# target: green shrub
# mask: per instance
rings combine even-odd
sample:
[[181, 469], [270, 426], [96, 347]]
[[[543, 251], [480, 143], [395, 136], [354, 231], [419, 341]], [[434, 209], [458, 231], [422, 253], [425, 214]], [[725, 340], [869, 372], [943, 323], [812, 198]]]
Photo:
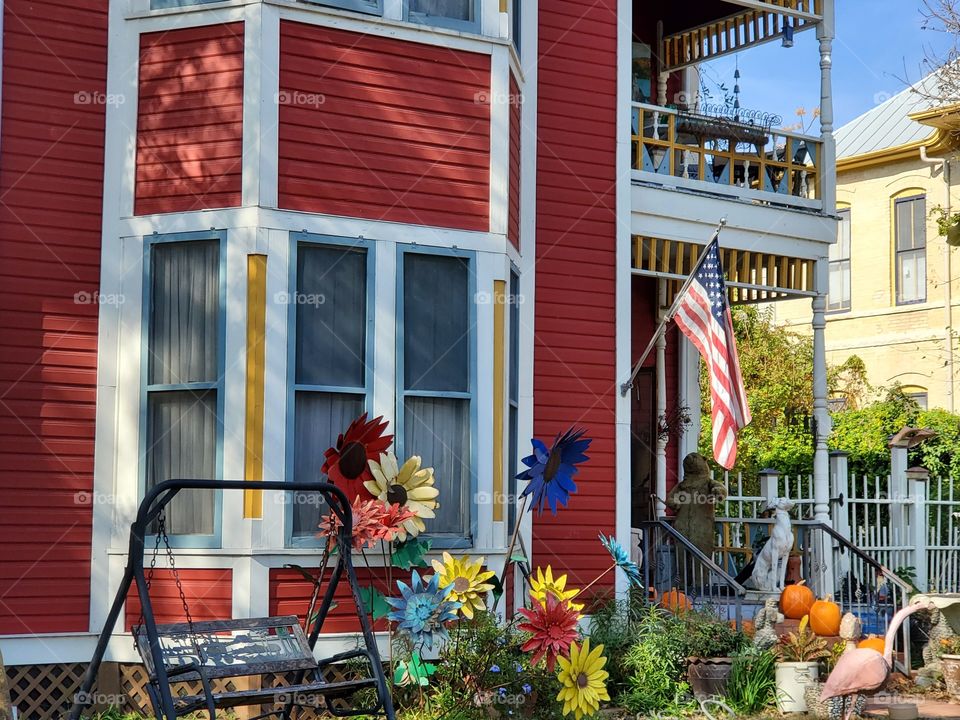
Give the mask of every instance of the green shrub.
[[762, 651], [750, 646], [734, 656], [727, 692], [726, 701], [738, 714], [749, 715], [761, 712], [775, 700], [776, 685], [775, 678], [776, 659], [774, 654], [768, 650]]

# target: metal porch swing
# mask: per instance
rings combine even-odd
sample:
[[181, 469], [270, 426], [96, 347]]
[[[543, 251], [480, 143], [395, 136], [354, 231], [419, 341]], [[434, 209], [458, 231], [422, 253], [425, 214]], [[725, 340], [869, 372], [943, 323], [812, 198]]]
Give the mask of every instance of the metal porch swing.
[[[182, 489], [300, 491], [321, 494], [340, 521], [338, 547], [351, 548], [352, 510], [342, 490], [326, 482], [168, 480], [151, 489], [141, 503], [130, 531], [127, 566], [68, 719], [77, 720], [92, 698], [90, 694], [109, 641], [130, 588], [135, 582], [141, 606], [141, 618], [133, 630], [134, 642], [149, 676], [147, 688], [157, 720], [172, 720], [204, 709], [215, 720], [216, 709], [263, 705], [275, 706], [255, 718], [278, 716], [288, 720], [294, 707], [318, 708], [338, 717], [361, 715], [382, 715], [388, 720], [394, 720], [394, 711], [370, 620], [365, 612], [350, 552], [338, 552], [315, 618], [307, 617], [308, 637], [296, 616], [208, 621], [194, 621], [183, 591], [165, 529], [165, 508]], [[317, 661], [313, 651], [341, 580], [348, 581], [361, 629], [364, 646]], [[149, 590], [162, 543], [182, 603], [186, 622], [156, 625]], [[369, 670], [363, 677], [330, 682], [324, 672], [351, 660], [350, 670], [354, 672], [357, 660], [365, 660]], [[213, 680], [260, 676], [258, 688], [213, 692]], [[348, 698], [363, 689], [373, 689], [377, 698], [373, 707], [345, 709], [332, 701]], [[156, 537], [148, 573], [144, 571], [145, 536], [151, 524], [156, 523]], [[199, 682], [203, 693], [196, 695], [173, 694], [171, 683]], [[292, 672], [292, 685], [263, 687], [265, 676]], [[325, 553], [321, 578], [331, 555]]]

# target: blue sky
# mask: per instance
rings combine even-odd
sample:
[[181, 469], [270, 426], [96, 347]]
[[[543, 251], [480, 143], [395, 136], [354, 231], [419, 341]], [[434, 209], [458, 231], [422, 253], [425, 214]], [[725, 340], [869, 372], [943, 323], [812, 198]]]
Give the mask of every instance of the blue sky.
[[[835, 127], [839, 127], [906, 87], [904, 80], [914, 82], [924, 74], [922, 63], [927, 54], [940, 54], [948, 44], [948, 38], [935, 31], [922, 29], [922, 0], [837, 0], [837, 37], [834, 42], [833, 72]], [[799, 120], [794, 111], [800, 107], [811, 109], [819, 106], [819, 48], [814, 29], [796, 36], [794, 48], [784, 48], [775, 42], [711, 62], [704, 70], [704, 83], [719, 99], [723, 96], [714, 90], [720, 81], [732, 89], [737, 60], [741, 74], [741, 106], [783, 115], [785, 125], [791, 125]], [[810, 133], [819, 134], [819, 123], [814, 123]]]

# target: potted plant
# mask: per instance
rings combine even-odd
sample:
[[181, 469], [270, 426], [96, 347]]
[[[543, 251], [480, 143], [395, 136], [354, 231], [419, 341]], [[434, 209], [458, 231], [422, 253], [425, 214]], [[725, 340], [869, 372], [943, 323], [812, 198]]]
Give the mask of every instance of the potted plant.
[[685, 643], [684, 651], [687, 657], [687, 679], [696, 699], [702, 699], [724, 695], [729, 681], [733, 663], [733, 657], [744, 648], [747, 643], [746, 636], [726, 622], [709, 613], [701, 612], [687, 612], [683, 617], [686, 624]]
[[800, 621], [797, 632], [791, 632], [778, 646], [778, 661], [776, 669], [777, 705], [780, 712], [807, 712], [805, 696], [806, 688], [819, 680], [819, 661], [828, 658], [830, 654], [823, 639], [818, 637], [808, 628], [809, 616], [804, 616]]
[[944, 682], [947, 690], [954, 698], [960, 699], [960, 636], [956, 636], [941, 640], [940, 649], [940, 654], [941, 664]]
[[941, 206], [937, 206], [930, 212], [936, 219], [939, 235], [945, 237], [948, 245], [955, 246], [960, 246], [960, 213], [954, 213], [948, 214], [946, 210]]

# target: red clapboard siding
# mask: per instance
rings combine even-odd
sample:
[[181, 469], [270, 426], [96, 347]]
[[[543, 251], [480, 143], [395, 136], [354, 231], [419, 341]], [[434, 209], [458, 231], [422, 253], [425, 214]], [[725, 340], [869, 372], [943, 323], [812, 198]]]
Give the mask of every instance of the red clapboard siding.
[[241, 205], [243, 68], [244, 24], [233, 23], [149, 33], [141, 35], [136, 168], [135, 212], [139, 215], [236, 206]]
[[[296, 615], [303, 621], [308, 608], [313, 586], [297, 571], [284, 568], [270, 569], [269, 611], [272, 616]], [[360, 630], [355, 604], [345, 577], [340, 583], [335, 593], [336, 606], [330, 612], [323, 626], [324, 633], [335, 633], [356, 632]], [[384, 576], [380, 574], [375, 575], [369, 568], [356, 568], [359, 585], [363, 588], [373, 585], [378, 590], [387, 596], [398, 595], [396, 589], [390, 590]], [[409, 582], [409, 572], [394, 569], [394, 580], [399, 579]], [[385, 620], [378, 620], [374, 625], [375, 630], [387, 630]], [[317, 568], [306, 568], [316, 573]], [[329, 579], [329, 569], [324, 578]]]
[[[232, 618], [232, 569], [182, 569], [178, 571], [192, 620], [222, 620]], [[157, 623], [186, 622], [183, 607], [173, 575], [169, 570], [156, 570], [151, 585], [150, 598]], [[139, 597], [135, 585], [128, 594], [125, 611], [125, 627], [127, 632], [138, 623], [141, 610]]]
[[508, 240], [518, 251], [520, 248], [521, 194], [521, 140], [522, 118], [522, 100], [515, 77], [511, 73], [510, 80], [510, 126], [509, 188]]
[[282, 21], [280, 39], [279, 206], [286, 209], [479, 231], [489, 231], [489, 178], [490, 104], [486, 101], [490, 85], [489, 56], [322, 27]]
[[617, 382], [615, 375], [616, 131], [617, 1], [603, 0], [590, 5], [574, 0], [542, 0], [539, 6], [538, 136], [537, 253], [534, 367], [534, 434], [549, 444], [557, 433], [573, 425], [584, 426], [593, 440], [588, 461], [576, 477], [578, 492], [555, 518], [548, 511], [534, 520], [533, 553], [535, 564], [568, 573], [574, 587], [588, 583], [609, 566], [609, 557], [597, 539], [598, 532], [611, 533], [615, 527], [615, 409]]
[[82, 300], [93, 298], [99, 284], [108, 1], [5, 0], [3, 7], [2, 135], [0, 145], [0, 455], [0, 634], [72, 632], [89, 630], [89, 606], [93, 472], [98, 304]]

